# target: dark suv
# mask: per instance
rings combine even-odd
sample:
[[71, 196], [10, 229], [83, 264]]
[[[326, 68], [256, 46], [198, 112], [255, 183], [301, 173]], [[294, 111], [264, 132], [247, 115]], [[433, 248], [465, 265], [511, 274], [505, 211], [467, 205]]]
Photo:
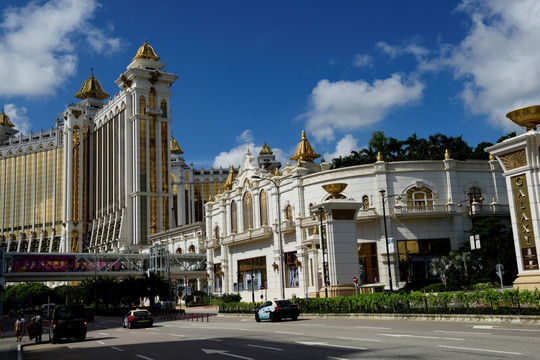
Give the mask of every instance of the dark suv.
[[51, 343], [57, 343], [59, 339], [64, 338], [68, 339], [74, 337], [79, 341], [85, 341], [87, 332], [86, 310], [83, 305], [67, 305], [63, 306], [58, 306], [54, 309], [51, 320], [50, 327]]

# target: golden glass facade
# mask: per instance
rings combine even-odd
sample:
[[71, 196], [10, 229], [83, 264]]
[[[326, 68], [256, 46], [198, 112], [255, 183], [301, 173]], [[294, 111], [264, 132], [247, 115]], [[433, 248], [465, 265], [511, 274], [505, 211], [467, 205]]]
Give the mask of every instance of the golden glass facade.
[[265, 190], [261, 190], [260, 195], [260, 219], [261, 225], [268, 225], [268, 202], [267, 193]]
[[242, 203], [243, 209], [243, 223], [244, 231], [248, 230], [249, 229], [253, 229], [253, 211], [252, 198], [251, 193], [247, 192], [244, 195]]
[[0, 159], [0, 189], [4, 189], [0, 195], [0, 215], [1, 235], [0, 248], [8, 249], [8, 244], [10, 240], [9, 251], [48, 251], [48, 248], [39, 249], [39, 242], [42, 232], [45, 237], [44, 242], [50, 241], [50, 237], [54, 234], [53, 230], [61, 231], [54, 226], [60, 226], [61, 222], [63, 194], [61, 190], [63, 185], [62, 177], [63, 161], [63, 149], [50, 144], [48, 147], [39, 144], [36, 150], [32, 147], [28, 147], [26, 152], [20, 150], [15, 155], [11, 152], [9, 158]]

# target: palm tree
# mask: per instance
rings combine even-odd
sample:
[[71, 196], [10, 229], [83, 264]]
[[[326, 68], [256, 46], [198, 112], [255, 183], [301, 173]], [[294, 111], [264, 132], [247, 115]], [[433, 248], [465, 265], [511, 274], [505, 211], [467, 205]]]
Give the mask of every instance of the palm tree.
[[440, 258], [435, 258], [430, 261], [429, 266], [429, 270], [432, 275], [437, 276], [438, 276], [443, 283], [446, 288], [448, 277], [448, 272], [450, 268], [451, 265], [445, 256]]
[[143, 280], [142, 278], [139, 278], [134, 275], [130, 274], [131, 275], [126, 275], [121, 279], [119, 284], [120, 290], [122, 294], [121, 301], [126, 304], [130, 306], [133, 304], [139, 304], [140, 300], [144, 293]]
[[167, 297], [168, 291], [169, 293], [168, 283], [159, 272], [153, 271], [148, 271], [144, 276], [142, 280], [142, 293], [145, 297], [149, 299], [150, 307], [154, 307], [156, 297]]

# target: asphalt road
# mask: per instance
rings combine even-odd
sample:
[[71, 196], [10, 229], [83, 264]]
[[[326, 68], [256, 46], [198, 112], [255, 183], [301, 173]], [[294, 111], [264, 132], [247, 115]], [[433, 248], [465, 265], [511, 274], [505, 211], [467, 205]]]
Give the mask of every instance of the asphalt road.
[[152, 328], [126, 329], [121, 328], [121, 319], [101, 318], [96, 316], [96, 322], [90, 324], [86, 342], [77, 342], [73, 339], [53, 345], [49, 343], [37, 344], [28, 344], [23, 347], [23, 360], [57, 360], [72, 359], [113, 360], [204, 359], [212, 360], [229, 359], [260, 360], [273, 359], [464, 359], [540, 359], [540, 326], [500, 325], [441, 322], [309, 318], [301, 318], [297, 321], [266, 322], [256, 323], [253, 317], [225, 317], [205, 316], [204, 321], [159, 321]]

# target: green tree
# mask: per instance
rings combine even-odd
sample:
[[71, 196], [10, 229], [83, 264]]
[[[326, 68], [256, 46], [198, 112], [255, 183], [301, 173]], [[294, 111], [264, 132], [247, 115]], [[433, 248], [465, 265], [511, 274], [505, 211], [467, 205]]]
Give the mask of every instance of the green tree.
[[150, 307], [155, 307], [155, 298], [157, 297], [164, 298], [168, 297], [169, 289], [168, 281], [166, 281], [160, 273], [155, 271], [150, 271], [145, 273], [142, 280], [142, 295], [150, 300]]
[[28, 307], [39, 306], [44, 303], [46, 303], [48, 298], [54, 294], [51, 288], [41, 283], [33, 282], [11, 286], [7, 286], [4, 295], [5, 310], [9, 308], [14, 309], [20, 307]]
[[139, 304], [144, 292], [143, 283], [143, 279], [137, 277], [133, 275], [126, 275], [120, 280], [119, 287], [120, 291], [122, 295], [121, 302], [130, 306], [134, 304]]
[[442, 257], [438, 258], [434, 258], [430, 261], [429, 266], [429, 272], [433, 275], [439, 277], [446, 288], [447, 284], [448, 278], [448, 273], [450, 269], [451, 265], [446, 257]]
[[495, 273], [495, 265], [500, 263], [504, 266], [505, 278], [509, 281], [513, 281], [517, 273], [517, 267], [514, 243], [511, 229], [498, 218], [494, 217], [488, 217], [486, 218], [476, 219], [474, 225], [474, 233], [480, 235], [481, 246], [480, 250], [475, 250], [478, 254], [482, 265], [484, 274], [496, 281], [498, 276]]

